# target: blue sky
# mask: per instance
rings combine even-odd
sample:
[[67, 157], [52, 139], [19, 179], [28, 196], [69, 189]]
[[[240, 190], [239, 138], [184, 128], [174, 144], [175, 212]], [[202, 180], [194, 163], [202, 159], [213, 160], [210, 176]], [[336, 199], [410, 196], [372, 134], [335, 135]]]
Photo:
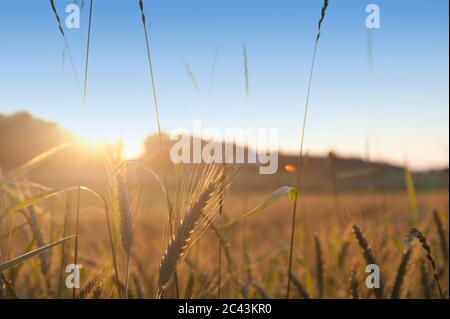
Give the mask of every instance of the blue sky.
[[[305, 144], [307, 152], [322, 154], [332, 149], [343, 155], [364, 156], [368, 140], [371, 157], [402, 164], [406, 159], [413, 168], [424, 168], [448, 165], [449, 102], [448, 95], [448, 1], [404, 0], [388, 1], [330, 0], [320, 39], [312, 88]], [[150, 33], [162, 126], [165, 131], [180, 128], [192, 129], [194, 120], [202, 120], [205, 126], [221, 128], [279, 128], [281, 150], [296, 150], [303, 115], [309, 67], [322, 0], [276, 0], [176, 0], [154, 1], [144, 0], [146, 14], [150, 24]], [[137, 0], [106, 1], [94, 0], [87, 104], [83, 107], [81, 90], [75, 81], [67, 55], [63, 66], [63, 43], [48, 0], [2, 1], [0, 13], [0, 113], [27, 110], [39, 117], [59, 122], [61, 126], [86, 137], [105, 139], [123, 138], [128, 145], [130, 153], [137, 150], [143, 138], [156, 130], [143, 32]], [[83, 76], [88, 4], [86, 0], [79, 29], [65, 29], [79, 77]], [[366, 6], [371, 3], [379, 4], [381, 12], [381, 29], [371, 30], [375, 74], [370, 75], [368, 61], [368, 30], [365, 26]], [[244, 90], [242, 43], [247, 47], [249, 73], [250, 99], [246, 98]], [[184, 66], [188, 63], [201, 89], [197, 94]], [[65, 6], [73, 1], [55, 0], [60, 17], [66, 19]], [[218, 52], [214, 76], [210, 77], [215, 53]]]

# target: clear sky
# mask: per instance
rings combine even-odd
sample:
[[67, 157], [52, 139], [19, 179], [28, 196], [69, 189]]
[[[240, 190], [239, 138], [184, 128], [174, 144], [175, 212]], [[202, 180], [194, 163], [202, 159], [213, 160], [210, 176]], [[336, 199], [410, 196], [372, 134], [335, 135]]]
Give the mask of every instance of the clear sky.
[[[449, 102], [448, 81], [448, 0], [442, 0], [330, 0], [320, 39], [312, 88], [305, 146], [309, 153], [322, 154], [332, 149], [343, 155], [363, 156], [368, 146], [372, 158], [387, 160], [399, 164], [407, 160], [414, 169], [448, 165]], [[143, 0], [149, 24], [162, 127], [166, 131], [178, 128], [192, 129], [194, 120], [202, 120], [205, 126], [221, 128], [250, 127], [279, 128], [281, 149], [292, 151], [299, 146], [298, 137], [304, 109], [308, 72], [322, 0]], [[94, 0], [87, 104], [83, 107], [81, 90], [75, 81], [67, 55], [63, 64], [63, 40], [59, 32], [48, 0], [28, 0], [24, 1], [2, 1], [0, 9], [0, 114], [26, 110], [38, 117], [58, 122], [62, 127], [87, 137], [106, 139], [122, 138], [128, 145], [130, 153], [137, 150], [143, 138], [156, 129], [143, 32], [137, 0]], [[80, 80], [83, 75], [88, 10], [86, 1], [79, 29], [65, 29]], [[368, 30], [365, 26], [366, 6], [371, 3], [377, 3], [381, 10], [381, 29], [371, 30], [374, 74], [369, 71]], [[247, 46], [250, 98], [246, 98], [244, 88], [242, 42]], [[59, 14], [65, 20], [65, 6], [73, 1], [55, 0]], [[184, 65], [189, 65], [198, 83], [198, 94]], [[214, 73], [211, 67], [217, 55]]]

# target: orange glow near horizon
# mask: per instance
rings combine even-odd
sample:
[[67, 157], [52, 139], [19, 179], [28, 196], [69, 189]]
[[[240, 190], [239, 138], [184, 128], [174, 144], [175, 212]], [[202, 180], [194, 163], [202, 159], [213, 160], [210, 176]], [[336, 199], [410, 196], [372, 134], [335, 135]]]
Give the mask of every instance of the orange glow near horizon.
[[124, 159], [133, 159], [137, 158], [142, 155], [143, 151], [143, 141], [138, 141], [130, 139], [129, 140], [125, 140], [121, 138], [111, 138], [93, 137], [83, 136], [79, 134], [75, 134], [76, 141], [82, 145], [87, 151], [92, 150], [97, 150], [107, 145], [117, 144], [121, 143], [121, 154]]

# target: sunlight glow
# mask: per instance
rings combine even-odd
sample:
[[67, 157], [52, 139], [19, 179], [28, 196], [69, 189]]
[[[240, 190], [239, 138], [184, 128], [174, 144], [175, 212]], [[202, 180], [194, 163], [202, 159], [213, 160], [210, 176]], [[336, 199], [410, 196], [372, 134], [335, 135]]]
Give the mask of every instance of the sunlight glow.
[[78, 140], [90, 149], [95, 148], [97, 149], [103, 146], [122, 143], [122, 155], [124, 159], [130, 159], [139, 157], [143, 152], [143, 144], [146, 134], [145, 132], [138, 134], [133, 128], [127, 131], [116, 122], [103, 116], [92, 114], [87, 117], [83, 117], [80, 113], [80, 118], [71, 122], [77, 124], [73, 125], [67, 125], [70, 132], [73, 132], [77, 140]]

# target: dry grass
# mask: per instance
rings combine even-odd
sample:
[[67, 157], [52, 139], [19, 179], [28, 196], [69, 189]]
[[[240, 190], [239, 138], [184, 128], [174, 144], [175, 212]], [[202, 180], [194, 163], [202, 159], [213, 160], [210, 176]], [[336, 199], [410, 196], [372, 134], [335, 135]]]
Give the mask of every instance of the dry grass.
[[195, 188], [188, 198], [188, 208], [182, 220], [175, 230], [173, 238], [170, 242], [162, 258], [159, 269], [159, 273], [157, 297], [160, 298], [176, 270], [178, 263], [182, 261], [188, 250], [200, 237], [209, 225], [214, 216], [218, 212], [226, 188], [221, 186], [222, 170], [215, 166], [209, 166], [201, 175]]
[[[67, 146], [61, 145], [39, 155], [3, 176], [0, 169], [0, 298], [123, 298], [211, 298], [312, 298], [385, 298], [390, 288], [390, 298], [448, 298], [448, 212], [448, 190], [423, 193], [416, 191], [411, 172], [405, 168], [406, 192], [382, 192], [383, 204], [379, 202], [380, 194], [373, 192], [337, 193], [337, 172], [332, 173], [333, 193], [308, 193], [301, 189], [302, 161], [310, 93], [317, 48], [329, 0], [324, 0], [318, 23], [308, 81], [304, 115], [302, 120], [295, 187], [268, 184], [260, 189], [233, 189], [225, 166], [213, 165], [195, 166], [192, 171], [173, 174], [163, 169], [162, 178], [151, 168], [140, 162], [133, 163], [157, 179], [157, 185], [141, 176], [134, 175], [134, 187], [130, 187], [129, 161], [121, 162], [120, 157], [106, 151], [104, 155], [105, 172], [99, 172], [95, 185], [62, 187], [44, 186], [27, 180], [27, 174]], [[139, 0], [160, 148], [164, 152], [148, 31], [143, 1]], [[83, 263], [82, 288], [70, 290], [64, 286], [65, 267], [68, 262]], [[382, 272], [380, 288], [371, 290], [364, 285], [366, 264], [378, 264]], [[246, 47], [242, 43], [245, 96], [249, 97], [249, 64]], [[84, 96], [86, 96], [92, 11], [91, 0], [85, 66]], [[49, 1], [71, 60], [70, 51], [54, 1]], [[217, 48], [211, 72], [210, 92], [218, 55]], [[422, 251], [415, 251], [411, 245], [415, 238], [421, 243]], [[198, 84], [187, 64], [186, 71], [199, 92]], [[402, 237], [411, 225], [404, 252]], [[437, 248], [441, 251], [437, 256], [431, 255]], [[297, 210], [303, 213], [297, 223]], [[84, 168], [80, 160], [79, 173]], [[428, 262], [424, 263], [423, 251]], [[351, 239], [352, 230], [356, 240]]]
[[[177, 269], [182, 296], [190, 298], [216, 298], [218, 288], [218, 238], [222, 244], [223, 260], [221, 287], [221, 297], [278, 298], [285, 295], [287, 271], [289, 232], [289, 199], [281, 198], [260, 212], [246, 217], [245, 246], [242, 239], [243, 219], [238, 220], [232, 227], [218, 230], [217, 223], [217, 191], [206, 189], [221, 181], [220, 169], [209, 169], [210, 174], [200, 173], [186, 185], [183, 198], [176, 206], [175, 238], [169, 243], [162, 226], [166, 225], [165, 200], [158, 187], [143, 186], [140, 190], [143, 198], [133, 211], [134, 222], [129, 294], [128, 298], [151, 298], [161, 289], [165, 298], [176, 298], [173, 275]], [[390, 287], [389, 297], [435, 298], [440, 296], [431, 263], [421, 264], [419, 249], [402, 256], [402, 236], [409, 227], [410, 213], [407, 193], [392, 193], [385, 196], [390, 211], [387, 215], [376, 209], [379, 199], [378, 194], [358, 193], [340, 193], [342, 206], [349, 209], [349, 213], [333, 212], [334, 200], [330, 194], [305, 193], [301, 203], [303, 212], [296, 244], [297, 250], [291, 277], [293, 287], [292, 298], [304, 298], [319, 297], [321, 288], [325, 297], [348, 297], [369, 298], [373, 292], [365, 287], [365, 263], [380, 263], [385, 287]], [[82, 286], [84, 298], [117, 298], [116, 285], [125, 293], [127, 246], [127, 227], [122, 228], [120, 209], [114, 210], [111, 221], [113, 238], [124, 249], [116, 250], [120, 281], [115, 280], [108, 232], [102, 211], [93, 208], [100, 203], [84, 195], [81, 202], [80, 223], [79, 262], [83, 264]], [[30, 259], [2, 273], [10, 287], [3, 283], [3, 296], [34, 297], [66, 298], [71, 295], [64, 285], [65, 272], [61, 286], [59, 278], [62, 260], [72, 261], [73, 241], [64, 245], [66, 249], [54, 249], [49, 256], [49, 273], [45, 277], [40, 269], [41, 258]], [[3, 201], [5, 215], [1, 220], [1, 245], [3, 262], [29, 249], [29, 243], [34, 241], [34, 233], [27, 223], [19, 228], [25, 216], [11, 212], [11, 206], [17, 205], [17, 200], [8, 195]], [[56, 238], [70, 235], [74, 218], [55, 198], [33, 203], [40, 231], [45, 238]], [[440, 251], [441, 241], [431, 208], [444, 209], [447, 204], [447, 193], [417, 193], [419, 207], [428, 207], [430, 211], [419, 220], [427, 235], [427, 242], [431, 249]], [[231, 190], [225, 198], [226, 208], [223, 218], [230, 221], [243, 213], [245, 207], [255, 207], [267, 197], [268, 191], [250, 192], [244, 202], [240, 192]], [[443, 295], [448, 289], [448, 272], [439, 271], [445, 263], [443, 254], [432, 256]], [[211, 223], [206, 231], [205, 217], [199, 212], [209, 200], [216, 213], [207, 218]], [[349, 240], [348, 219], [365, 227], [367, 237], [357, 225], [354, 231], [358, 240]], [[98, 280], [97, 287], [89, 287], [92, 280]], [[204, 186], [192, 181], [209, 180]], [[448, 215], [441, 213], [439, 218], [446, 220]], [[128, 185], [121, 190], [135, 191]], [[37, 189], [28, 194], [34, 198]], [[72, 197], [71, 212], [76, 203]], [[320, 242], [320, 263], [317, 242]], [[442, 220], [443, 233], [447, 232]], [[319, 270], [326, 263], [326, 270]], [[41, 215], [40, 211], [52, 211]], [[319, 284], [321, 276], [323, 288]]]
[[[352, 226], [355, 237], [362, 251], [365, 260], [367, 265], [379, 265], [379, 264], [376, 260], [371, 247], [368, 242], [362, 231], [359, 227], [359, 226], [355, 224]], [[379, 299], [383, 298], [383, 294], [384, 286], [383, 281], [380, 277], [380, 287], [378, 288], [374, 288], [374, 292], [377, 299]]]
[[431, 253], [431, 248], [426, 238], [423, 234], [423, 233], [418, 230], [415, 228], [411, 228], [409, 232], [408, 236], [406, 239], [406, 244], [410, 244], [413, 239], [417, 238], [421, 244], [421, 246], [425, 252], [426, 253], [426, 257], [428, 260], [433, 270], [433, 276], [438, 288], [440, 297], [444, 299], [444, 297], [441, 286], [439, 281], [439, 277], [435, 259], [433, 257]]
[[400, 263], [392, 290], [391, 295], [391, 299], [396, 299], [400, 298], [400, 294], [404, 278], [405, 278], [407, 272], [408, 264], [409, 261], [411, 256], [412, 250], [413, 249], [409, 248], [404, 252]]
[[130, 202], [130, 197], [128, 191], [126, 182], [124, 176], [121, 171], [116, 173], [117, 190], [119, 206], [120, 222], [120, 228], [121, 240], [122, 246], [126, 254], [125, 284], [125, 298], [128, 298], [128, 288], [129, 280], [130, 264], [133, 245], [134, 237], [133, 215]]

